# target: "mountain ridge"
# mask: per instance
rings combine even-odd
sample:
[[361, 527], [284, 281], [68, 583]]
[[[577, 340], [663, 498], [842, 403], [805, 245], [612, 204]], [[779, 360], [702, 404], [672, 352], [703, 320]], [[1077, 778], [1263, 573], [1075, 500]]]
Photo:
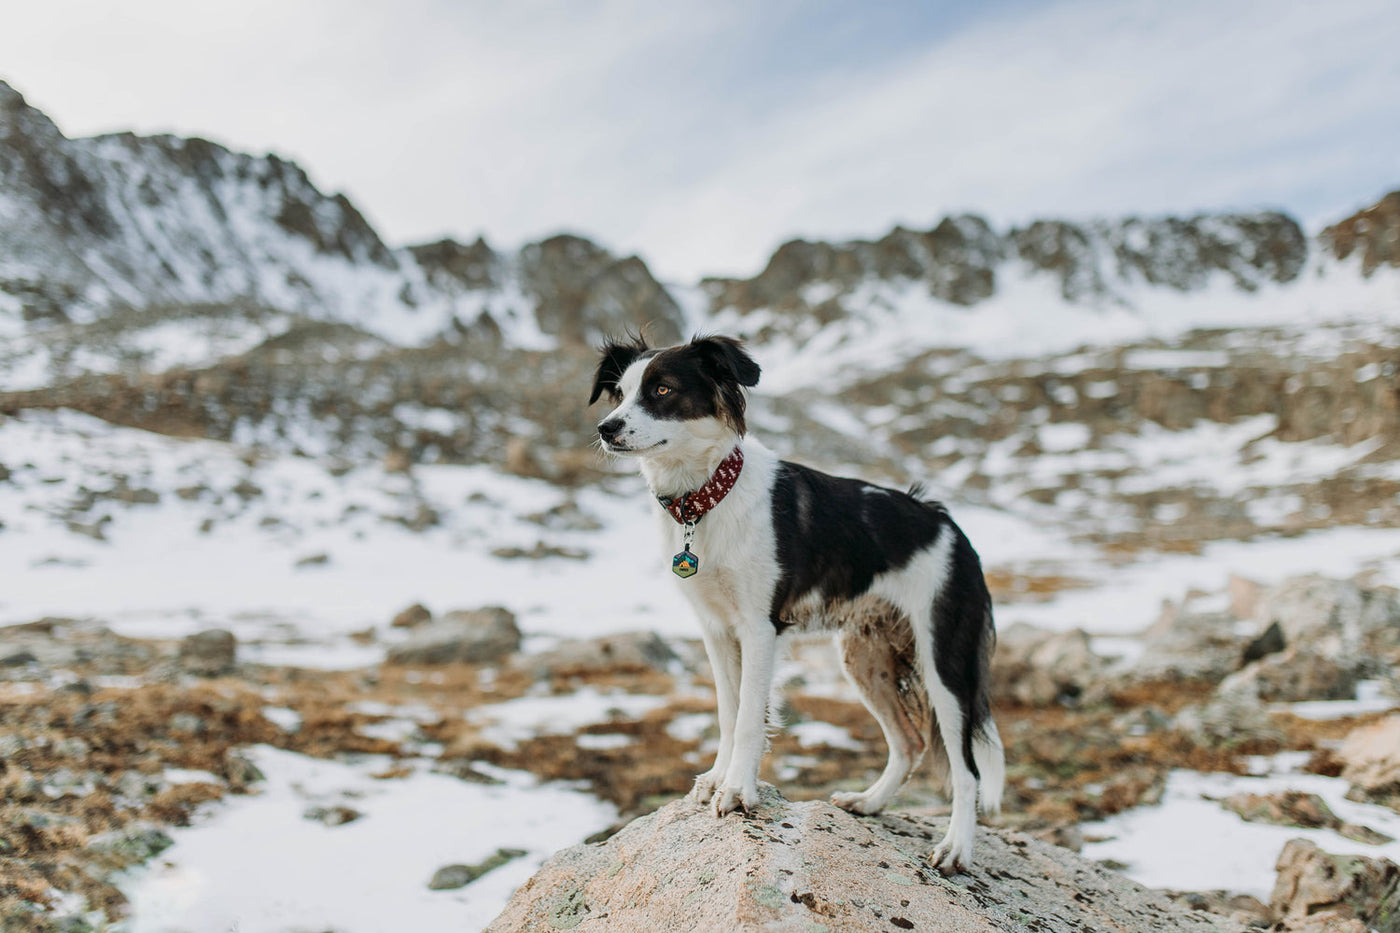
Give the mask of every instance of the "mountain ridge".
[[658, 282], [640, 256], [619, 256], [583, 235], [560, 233], [509, 251], [482, 238], [391, 246], [347, 195], [319, 190], [302, 166], [273, 154], [251, 155], [200, 138], [122, 133], [71, 139], [6, 83], [0, 81], [0, 332], [12, 345], [0, 351], [0, 390], [32, 389], [86, 373], [157, 372], [173, 366], [205, 366], [272, 341], [304, 343], [310, 333], [336, 334], [324, 353], [344, 356], [356, 330], [391, 347], [425, 347], [442, 340], [531, 352], [585, 347], [610, 334], [645, 330], [654, 343], [669, 343], [698, 328], [724, 329], [790, 356], [855, 348], [883, 354], [898, 333], [901, 351], [947, 346], [1015, 356], [1061, 351], [1079, 341], [1138, 339], [1197, 327], [1252, 326], [1362, 314], [1390, 318], [1400, 302], [1400, 280], [1382, 282], [1382, 270], [1400, 269], [1400, 190], [1313, 235], [1281, 211], [1071, 220], [1041, 219], [1000, 229], [976, 213], [950, 214], [925, 231], [898, 226], [874, 240], [789, 240], [752, 278], [709, 277], [694, 285]]
[[[560, 269], [548, 268], [558, 236], [513, 254], [497, 253], [481, 240], [475, 254], [492, 266], [485, 295], [479, 281], [454, 275], [440, 244], [390, 247], [345, 193], [324, 194], [299, 165], [274, 154], [252, 156], [200, 138], [122, 133], [71, 139], [8, 84], [0, 82], [0, 323], [9, 311], [11, 334], [34, 325], [92, 321], [125, 308], [167, 304], [249, 303], [286, 312], [351, 323], [399, 343], [419, 344], [454, 328], [488, 323], [519, 343], [540, 343], [538, 321], [555, 322], [551, 336], [575, 341], [597, 332], [650, 322], [678, 338], [680, 313], [638, 256], [618, 257], [590, 242], [580, 260]], [[577, 317], [577, 327], [558, 324]]]

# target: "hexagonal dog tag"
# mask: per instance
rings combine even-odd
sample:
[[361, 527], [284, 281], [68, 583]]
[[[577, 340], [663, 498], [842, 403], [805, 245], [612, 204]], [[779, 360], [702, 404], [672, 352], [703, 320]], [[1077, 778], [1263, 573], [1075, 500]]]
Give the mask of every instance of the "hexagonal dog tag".
[[686, 550], [673, 556], [672, 570], [678, 577], [687, 578], [693, 576], [698, 572], [698, 556]]

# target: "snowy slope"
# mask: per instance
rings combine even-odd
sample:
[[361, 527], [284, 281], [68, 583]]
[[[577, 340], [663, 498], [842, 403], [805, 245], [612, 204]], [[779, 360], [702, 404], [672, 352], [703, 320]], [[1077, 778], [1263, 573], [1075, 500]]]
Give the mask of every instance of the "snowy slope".
[[[1285, 262], [1274, 255], [1280, 237], [1250, 237], [1245, 217], [1197, 218], [1189, 229], [1174, 220], [1095, 222], [1080, 228], [1061, 222], [1036, 222], [1028, 230], [1051, 227], [1074, 230], [1077, 252], [1057, 254], [1051, 266], [1022, 229], [1000, 236], [982, 225], [984, 243], [968, 270], [982, 273], [980, 286], [949, 291], [946, 266], [933, 261], [894, 267], [864, 260], [875, 243], [803, 244], [808, 255], [794, 259], [788, 246], [778, 251], [766, 272], [751, 281], [708, 281], [714, 312], [712, 328], [748, 337], [764, 359], [766, 388], [782, 392], [843, 381], [839, 376], [890, 368], [933, 347], [960, 348], [989, 359], [1033, 358], [1083, 347], [1111, 347], [1155, 338], [1173, 340], [1194, 330], [1287, 327], [1300, 332], [1324, 324], [1400, 324], [1400, 267], [1366, 268], [1360, 256], [1339, 259], [1297, 237], [1282, 237], [1292, 254]], [[1199, 228], [1212, 231], [1203, 243]]]

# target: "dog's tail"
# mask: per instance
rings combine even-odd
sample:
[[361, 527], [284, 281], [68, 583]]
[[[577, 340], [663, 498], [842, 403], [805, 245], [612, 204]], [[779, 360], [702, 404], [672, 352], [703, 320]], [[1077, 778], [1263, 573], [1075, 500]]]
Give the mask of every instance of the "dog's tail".
[[[995, 723], [989, 716], [974, 733], [971, 740], [973, 758], [979, 775], [978, 788], [979, 809], [985, 814], [994, 816], [1000, 812], [1005, 784], [1005, 762], [1003, 746]], [[930, 739], [924, 761], [929, 770], [934, 786], [942, 788], [946, 795], [952, 792], [951, 769], [947, 751], [939, 735], [937, 717], [930, 712], [931, 724], [929, 731]]]
[[979, 773], [979, 802], [981, 811], [989, 816], [1000, 813], [1005, 779], [1005, 763], [1003, 746], [995, 723], [989, 716], [973, 738], [973, 754]]

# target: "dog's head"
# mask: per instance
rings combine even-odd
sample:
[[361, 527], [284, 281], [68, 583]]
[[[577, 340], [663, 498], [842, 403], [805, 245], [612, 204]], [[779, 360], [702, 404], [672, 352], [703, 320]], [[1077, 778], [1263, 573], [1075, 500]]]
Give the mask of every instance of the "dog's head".
[[640, 338], [625, 342], [609, 342], [603, 346], [589, 404], [607, 394], [615, 407], [597, 427], [605, 449], [612, 453], [639, 457], [673, 450], [679, 457], [696, 444], [707, 446], [745, 433], [745, 388], [757, 385], [760, 369], [735, 338], [699, 335], [688, 343], [662, 349], [650, 349]]

